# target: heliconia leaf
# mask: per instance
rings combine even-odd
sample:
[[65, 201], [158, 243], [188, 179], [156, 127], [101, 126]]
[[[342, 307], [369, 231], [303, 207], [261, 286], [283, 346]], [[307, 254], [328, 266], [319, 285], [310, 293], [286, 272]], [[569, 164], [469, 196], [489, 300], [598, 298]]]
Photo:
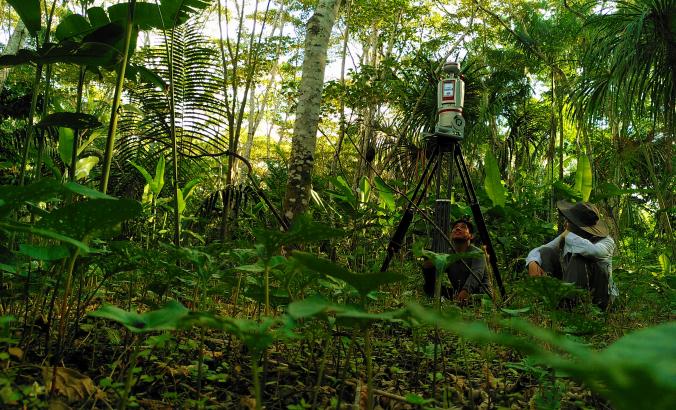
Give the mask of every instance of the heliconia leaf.
[[576, 175], [575, 176], [575, 190], [581, 194], [582, 201], [588, 201], [591, 193], [592, 187], [592, 174], [591, 165], [589, 159], [586, 155], [581, 155], [578, 159]]
[[501, 182], [501, 178], [496, 158], [490, 150], [487, 150], [485, 157], [485, 172], [486, 174], [484, 184], [485, 189], [494, 206], [499, 206], [504, 207], [506, 202], [506, 192]]
[[100, 122], [95, 116], [89, 114], [69, 112], [59, 112], [50, 114], [34, 126], [41, 128], [52, 127], [50, 126], [59, 127], [65, 127], [73, 129], [85, 129], [96, 128], [102, 125]]
[[110, 23], [110, 20], [104, 9], [101, 7], [92, 7], [86, 10], [87, 16], [92, 27], [100, 27]]
[[79, 180], [87, 178], [92, 169], [98, 164], [99, 158], [95, 156], [88, 156], [77, 161], [76, 164], [75, 179]]
[[84, 35], [92, 30], [92, 27], [85, 17], [78, 14], [70, 14], [61, 20], [55, 31], [55, 37], [59, 40], [64, 40], [68, 39], [75, 40], [80, 40]]
[[188, 182], [182, 189], [183, 199], [186, 200], [190, 197], [195, 186], [201, 182], [201, 178], [197, 178]]
[[64, 127], [59, 127], [58, 131], [59, 137], [59, 144], [58, 149], [60, 158], [66, 165], [70, 165], [72, 158], [72, 154], [74, 134], [73, 129]]
[[152, 189], [153, 179], [152, 177], [146, 169], [142, 166], [138, 164], [131, 160], [127, 161], [133, 166], [142, 174], [145, 179], [147, 184], [151, 185], [151, 191]]
[[155, 195], [159, 196], [160, 193], [164, 185], [165, 165], [165, 160], [164, 156], [160, 156], [160, 157], [156, 166], [155, 175], [153, 179], [153, 184], [152, 188]]
[[182, 214], [185, 209], [186, 205], [186, 203], [184, 199], [182, 191], [180, 189], [176, 191], [176, 204], [178, 208], [178, 214]]
[[6, 0], [15, 10], [31, 34], [35, 34], [41, 30], [41, 9], [39, 0]]
[[359, 188], [359, 203], [362, 204], [368, 202], [370, 195], [371, 187], [369, 181], [367, 177], [363, 176], [360, 181]]

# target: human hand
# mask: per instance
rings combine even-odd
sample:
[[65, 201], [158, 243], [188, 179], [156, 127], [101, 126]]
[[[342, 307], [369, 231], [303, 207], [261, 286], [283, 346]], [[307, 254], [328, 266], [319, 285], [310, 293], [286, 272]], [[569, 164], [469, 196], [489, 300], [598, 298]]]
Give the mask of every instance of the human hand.
[[529, 276], [534, 277], [546, 276], [544, 271], [538, 263], [534, 261], [533, 261], [529, 263], [528, 268], [528, 272]]

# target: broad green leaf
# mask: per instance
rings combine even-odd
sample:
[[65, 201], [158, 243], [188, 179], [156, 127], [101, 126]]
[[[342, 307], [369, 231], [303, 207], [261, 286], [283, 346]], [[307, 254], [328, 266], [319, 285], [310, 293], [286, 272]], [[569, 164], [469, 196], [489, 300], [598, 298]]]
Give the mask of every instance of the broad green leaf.
[[663, 253], [659, 255], [658, 259], [660, 266], [662, 269], [662, 274], [665, 275], [670, 275], [671, 273], [671, 263], [668, 255], [664, 253]]
[[41, 49], [39, 53], [33, 56], [32, 62], [37, 63], [44, 64], [67, 63], [92, 67], [109, 67], [119, 62], [121, 55], [116, 48], [108, 44], [97, 42], [90, 42], [80, 43], [69, 40], [65, 40], [57, 44], [48, 44]]
[[56, 199], [64, 192], [63, 186], [55, 179], [44, 178], [39, 181], [30, 185], [24, 186], [12, 186], [10, 185], [0, 186], [0, 217], [2, 217], [12, 210], [20, 207], [29, 202], [36, 203]]
[[160, 156], [160, 157], [156, 166], [155, 175], [153, 179], [151, 188], [152, 188], [155, 195], [159, 196], [160, 193], [164, 185], [165, 167], [165, 160], [164, 156]]
[[211, 0], [160, 0], [162, 18], [164, 19], [165, 27], [168, 28], [179, 26], [187, 22], [190, 17], [209, 7]]
[[69, 182], [62, 185], [69, 191], [77, 194], [82, 195], [88, 198], [99, 199], [116, 199], [116, 198], [91, 188], [78, 184], [74, 182]]
[[99, 162], [99, 158], [95, 156], [90, 156], [78, 160], [76, 163], [75, 179], [79, 180], [87, 178], [89, 174], [93, 168]]
[[434, 264], [437, 272], [444, 272], [448, 266], [462, 259], [469, 259], [485, 257], [484, 253], [479, 251], [460, 253], [437, 253], [429, 250], [415, 247], [414, 252], [414, 256], [423, 257], [431, 260]]
[[58, 260], [69, 256], [69, 251], [67, 247], [62, 245], [50, 246], [42, 247], [44, 246], [38, 246], [27, 244], [20, 244], [19, 251], [21, 254], [26, 255], [34, 259], [46, 261]]
[[0, 56], [0, 67], [15, 66], [19, 65], [28, 64], [37, 60], [39, 55], [34, 51], [25, 49], [21, 49], [14, 55], [6, 55]]
[[367, 177], [363, 176], [360, 181], [359, 188], [359, 203], [362, 204], [368, 202], [370, 195], [371, 187]]
[[143, 66], [131, 64], [127, 68], [125, 75], [126, 78], [132, 81], [144, 83], [153, 85], [163, 90], [167, 89], [168, 86], [162, 77], [161, 77], [154, 71]]
[[181, 216], [184, 210], [185, 210], [186, 204], [185, 200], [184, 200], [182, 191], [177, 189], [176, 194], [176, 204], [178, 208], [178, 212]]
[[92, 27], [101, 27], [111, 22], [107, 15], [105, 11], [102, 7], [92, 7], [87, 10], [87, 16]]
[[[676, 335], [676, 321], [675, 321], [636, 331], [624, 336], [600, 353], [599, 363], [604, 365], [602, 380], [609, 387], [606, 394], [617, 408], [626, 409], [670, 409], [676, 401]], [[650, 396], [650, 400], [645, 399]]]
[[380, 208], [386, 211], [390, 211], [394, 210], [396, 205], [393, 194], [391, 190], [384, 182], [379, 176], [374, 179], [376, 187], [378, 191], [379, 202]]
[[[139, 26], [139, 30], [149, 30], [153, 28], [162, 29], [164, 26], [162, 22], [162, 17], [160, 13], [159, 8], [155, 3], [145, 2], [136, 2], [134, 13], [134, 23]], [[126, 23], [128, 18], [129, 2], [121, 2], [107, 8], [111, 23], [117, 21]], [[165, 28], [172, 28], [168, 26]]]
[[69, 112], [56, 112], [58, 113], [49, 114], [35, 126], [39, 128], [54, 127], [64, 127], [74, 129], [82, 129], [97, 128], [101, 126], [100, 121], [94, 116], [89, 114]]
[[68, 39], [75, 40], [81, 40], [85, 34], [92, 30], [92, 27], [84, 16], [77, 14], [70, 14], [61, 20], [55, 31], [55, 37], [59, 40], [64, 40]]
[[27, 233], [46, 238], [58, 240], [72, 245], [85, 252], [91, 252], [91, 249], [84, 243], [76, 239], [52, 230], [14, 222], [0, 222], [0, 228], [10, 232], [18, 232]]
[[154, 195], [151, 188], [149, 184], [145, 184], [144, 186], [144, 190], [142, 196], [142, 201], [141, 199], [142, 204], [150, 204]]
[[41, 30], [41, 15], [40, 0], [6, 0], [15, 10], [31, 34], [35, 34]]
[[592, 174], [591, 165], [589, 159], [586, 155], [581, 155], [578, 159], [576, 175], [575, 176], [575, 190], [581, 194], [582, 201], [588, 201], [591, 193], [592, 187]]
[[70, 165], [72, 158], [72, 154], [74, 135], [73, 129], [64, 127], [58, 127], [59, 141], [59, 145], [58, 149], [60, 158], [66, 165]]
[[289, 315], [295, 319], [308, 318], [314, 317], [320, 314], [326, 313], [330, 310], [335, 310], [336, 306], [320, 296], [315, 296], [291, 303], [287, 309]]
[[496, 158], [490, 150], [487, 150], [485, 157], [485, 172], [486, 174], [484, 184], [485, 189], [494, 206], [499, 206], [504, 207], [506, 202], [506, 192], [501, 182], [501, 178]]
[[188, 182], [182, 189], [183, 199], [187, 201], [192, 194], [192, 192], [196, 185], [200, 183], [202, 179], [201, 178], [197, 178]]
[[308, 268], [321, 274], [333, 277], [344, 281], [355, 288], [362, 296], [366, 296], [370, 292], [384, 285], [398, 282], [406, 278], [402, 275], [388, 272], [369, 274], [356, 274], [330, 261], [305, 252], [293, 251], [292, 256], [302, 264]]
[[93, 312], [89, 313], [89, 316], [107, 319], [115, 321], [121, 324], [134, 333], [140, 333], [156, 331], [176, 330], [180, 325], [182, 320], [191, 312], [177, 301], [170, 301], [164, 308], [157, 310], [148, 312], [141, 314], [124, 310], [112, 305], [106, 305]]
[[152, 189], [153, 179], [149, 172], [142, 166], [138, 164], [131, 160], [127, 161], [133, 166], [142, 174], [145, 179], [147, 184], [151, 185], [151, 191]]
[[37, 228], [50, 230], [69, 237], [85, 241], [93, 237], [100, 237], [112, 234], [121, 222], [140, 216], [142, 209], [140, 202], [126, 199], [113, 200], [105, 199], [91, 199], [70, 204], [51, 212], [35, 224]]

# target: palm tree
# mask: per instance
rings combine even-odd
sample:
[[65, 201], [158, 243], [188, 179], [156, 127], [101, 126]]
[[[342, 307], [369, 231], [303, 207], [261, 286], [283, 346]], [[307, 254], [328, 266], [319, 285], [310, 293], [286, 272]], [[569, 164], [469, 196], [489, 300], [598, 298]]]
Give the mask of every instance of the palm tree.
[[583, 55], [582, 64], [583, 74], [579, 79], [572, 97], [578, 118], [593, 121], [608, 115], [618, 118], [628, 119], [650, 112], [654, 121], [663, 121], [667, 131], [673, 136], [676, 95], [676, 43], [672, 19], [676, 12], [676, 0], [634, 0], [630, 1], [616, 1], [614, 12], [597, 14], [590, 17], [586, 25], [589, 35], [588, 46]]

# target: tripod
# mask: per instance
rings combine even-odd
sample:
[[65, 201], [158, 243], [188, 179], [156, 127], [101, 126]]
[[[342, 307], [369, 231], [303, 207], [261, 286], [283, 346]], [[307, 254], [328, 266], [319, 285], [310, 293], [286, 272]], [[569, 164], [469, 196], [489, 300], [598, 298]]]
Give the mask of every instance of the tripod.
[[[441, 168], [445, 154], [450, 154], [449, 181], [452, 182], [452, 166], [454, 162], [459, 174], [480, 237], [487, 250], [490, 264], [501, 295], [504, 299], [505, 292], [497, 264], [497, 260], [476, 194], [467, 169], [458, 139], [452, 137], [447, 134], [438, 132], [431, 135], [428, 141], [428, 148], [431, 152], [430, 157], [417, 184], [409, 203], [387, 247], [387, 254], [380, 269], [381, 273], [387, 270], [393, 257], [401, 248], [406, 234], [413, 220], [414, 212], [420, 205], [433, 179], [437, 179], [437, 190], [436, 194], [438, 199], [441, 183]], [[448, 244], [448, 237], [443, 233], [435, 239], [442, 238]], [[439, 231], [439, 226], [434, 227]], [[446, 225], [440, 228], [445, 229]]]

